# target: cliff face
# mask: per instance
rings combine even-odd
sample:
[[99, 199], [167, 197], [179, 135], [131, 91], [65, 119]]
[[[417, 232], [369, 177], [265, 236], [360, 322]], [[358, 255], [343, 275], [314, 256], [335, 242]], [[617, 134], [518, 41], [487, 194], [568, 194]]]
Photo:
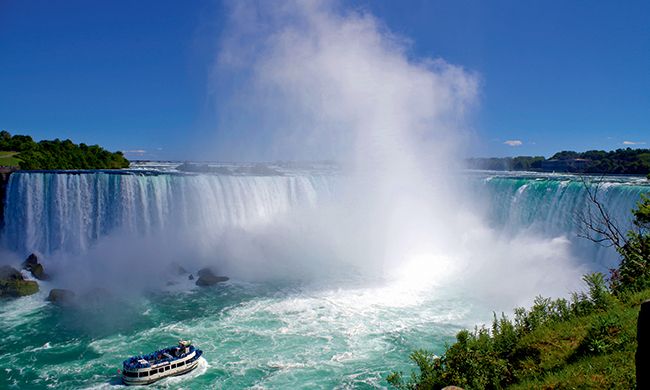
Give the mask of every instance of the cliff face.
[[0, 167], [0, 229], [2, 229], [4, 222], [4, 210], [6, 194], [6, 190], [8, 185], [10, 175], [15, 170], [12, 168]]

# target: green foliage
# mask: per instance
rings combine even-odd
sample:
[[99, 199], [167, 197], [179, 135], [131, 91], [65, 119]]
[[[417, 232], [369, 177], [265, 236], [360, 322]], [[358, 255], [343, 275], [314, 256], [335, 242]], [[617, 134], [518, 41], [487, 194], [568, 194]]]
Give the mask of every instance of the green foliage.
[[627, 234], [627, 243], [617, 250], [621, 256], [621, 263], [618, 269], [612, 270], [610, 277], [610, 287], [615, 294], [622, 294], [633, 291], [640, 291], [650, 287], [650, 197], [642, 195], [641, 201], [637, 203], [637, 207], [632, 211], [635, 218], [634, 223], [636, 230], [630, 230]]
[[[390, 384], [401, 389], [439, 389], [450, 384], [472, 389], [493, 389], [511, 386], [519, 388], [634, 388], [634, 352], [636, 348], [636, 319], [639, 303], [650, 297], [650, 197], [643, 195], [633, 212], [635, 229], [628, 232], [625, 244], [618, 249], [621, 259], [620, 267], [611, 272], [609, 287], [602, 273], [594, 273], [583, 276], [586, 292], [573, 292], [570, 300], [536, 297], [530, 310], [515, 308], [513, 322], [503, 315], [498, 320], [496, 314], [490, 330], [483, 328], [471, 332], [464, 330], [458, 333], [456, 343], [448, 347], [440, 358], [429, 352], [419, 351], [410, 357], [419, 367], [419, 373], [412, 373], [407, 381], [401, 373], [393, 373], [388, 378]], [[569, 159], [584, 156], [573, 152], [561, 152], [553, 157], [559, 159]], [[610, 155], [604, 152], [588, 151], [588, 157], [593, 159]], [[632, 155], [625, 149], [623, 155]]]
[[37, 282], [33, 281], [25, 280], [0, 280], [0, 297], [6, 296], [9, 297], [17, 297], [31, 295], [37, 293], [39, 289]]
[[7, 167], [18, 167], [20, 163], [20, 159], [16, 158], [17, 152], [1, 151], [0, 152], [0, 166]]
[[[575, 339], [568, 344], [559, 360], [563, 364], [572, 359], [579, 359], [595, 351], [612, 352], [630, 338], [620, 338], [622, 324], [616, 322], [618, 317], [610, 317], [605, 313], [617, 305], [617, 300], [609, 291], [603, 274], [594, 272], [583, 277], [587, 292], [574, 293], [571, 300], [536, 297], [530, 310], [515, 308], [513, 322], [502, 314], [500, 318], [495, 315], [490, 329], [480, 328], [472, 332], [465, 330], [458, 333], [454, 344], [449, 347], [441, 357], [436, 357], [433, 353], [420, 350], [410, 356], [418, 367], [419, 373], [413, 372], [406, 381], [402, 373], [394, 372], [387, 378], [390, 384], [400, 389], [439, 389], [451, 384], [472, 389], [496, 389], [506, 387], [530, 376], [542, 374], [545, 369], [542, 359], [555, 355], [545, 350], [547, 342], [539, 344], [538, 339], [550, 339], [549, 343], [557, 343], [557, 338], [549, 335], [549, 329], [593, 316], [597, 318], [582, 342], [573, 328], [566, 328], [565, 332]], [[548, 369], [555, 369], [558, 361], [552, 360]]]
[[[501, 170], [530, 171], [555, 171], [558, 167], [544, 167], [544, 162], [552, 160], [566, 162], [562, 169], [570, 172], [612, 174], [645, 174], [650, 180], [650, 149], [635, 149], [628, 148], [611, 151], [593, 150], [584, 152], [562, 151], [555, 154], [548, 160], [540, 156], [526, 156], [495, 158], [475, 158], [467, 160], [468, 167], [476, 169]], [[573, 160], [579, 160], [585, 164], [572, 164]]]
[[19, 135], [12, 135], [3, 130], [0, 134], [0, 151], [9, 151], [18, 152], [15, 156], [19, 161], [20, 168], [26, 170], [79, 169], [117, 169], [129, 167], [129, 162], [121, 152], [112, 153], [96, 145], [88, 146], [82, 143], [78, 145], [69, 140], [62, 141], [58, 139], [52, 141], [44, 140], [37, 143], [29, 136]]
[[595, 355], [607, 353], [617, 350], [630, 341], [623, 331], [624, 327], [620, 317], [615, 313], [604, 313], [597, 316], [593, 319], [590, 327], [586, 335], [576, 350], [576, 356], [578, 357], [591, 354]]

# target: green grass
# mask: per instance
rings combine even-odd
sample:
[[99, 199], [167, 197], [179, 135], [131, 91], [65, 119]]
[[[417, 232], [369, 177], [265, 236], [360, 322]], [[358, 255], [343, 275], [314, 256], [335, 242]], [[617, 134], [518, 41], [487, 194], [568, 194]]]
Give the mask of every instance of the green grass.
[[18, 153], [19, 152], [7, 151], [0, 151], [0, 166], [5, 166], [18, 167], [21, 161], [19, 158], [15, 157]]
[[[388, 377], [388, 381], [399, 389], [417, 390], [430, 389], [440, 389], [445, 386], [456, 385], [469, 389], [635, 389], [635, 363], [637, 320], [641, 303], [650, 298], [650, 288], [637, 293], [618, 296], [602, 295], [595, 288], [589, 296], [582, 296], [570, 307], [573, 313], [561, 318], [555, 316], [555, 312], [549, 308], [561, 307], [549, 300], [538, 299], [532, 309], [513, 321], [495, 318], [495, 324], [490, 329], [478, 329], [474, 332], [462, 331], [457, 337], [457, 342], [448, 348], [441, 359], [426, 351], [415, 353], [412, 358], [419, 368], [409, 377], [395, 372]], [[599, 305], [593, 304], [588, 310], [574, 311], [599, 297], [604, 298]], [[526, 331], [535, 317], [544, 320]]]
[[[650, 298], [650, 288], [613, 304], [606, 312], [594, 313], [587, 316], [574, 318], [568, 321], [550, 324], [539, 328], [522, 338], [519, 343], [519, 347], [527, 347], [539, 351], [540, 362], [530, 362], [529, 366], [519, 371], [518, 383], [507, 387], [512, 389], [634, 389], [635, 376], [636, 327], [640, 303]], [[590, 329], [604, 317], [613, 318], [620, 324], [620, 328], [613, 332], [610, 341], [613, 346], [603, 352], [584, 353], [580, 348], [587, 336]]]

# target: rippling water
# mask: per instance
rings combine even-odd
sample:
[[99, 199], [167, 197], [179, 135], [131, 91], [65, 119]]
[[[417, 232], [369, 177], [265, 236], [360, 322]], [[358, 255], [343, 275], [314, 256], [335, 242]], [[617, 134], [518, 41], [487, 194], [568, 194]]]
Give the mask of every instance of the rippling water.
[[[584, 207], [584, 189], [574, 176], [508, 175], [482, 173], [471, 177], [475, 200], [485, 205], [485, 217], [492, 230], [480, 229], [461, 241], [468, 247], [437, 264], [425, 261], [407, 269], [409, 278], [374, 279], [365, 273], [346, 272], [302, 281], [270, 278], [265, 282], [251, 283], [240, 277], [211, 288], [197, 288], [185, 275], [164, 289], [123, 288], [82, 293], [80, 304], [63, 308], [44, 302], [55, 282], [40, 282], [42, 292], [30, 297], [0, 301], [0, 388], [105, 388], [121, 386], [117, 370], [125, 358], [175, 344], [178, 339], [191, 339], [204, 353], [199, 369], [189, 375], [163, 380], [155, 385], [162, 388], [374, 388], [387, 386], [385, 378], [393, 370], [411, 371], [408, 355], [416, 348], [426, 348], [441, 354], [459, 329], [491, 321], [493, 310], [510, 310], [512, 305], [484, 297], [478, 287], [491, 263], [518, 250], [512, 263], [504, 262], [503, 275], [491, 276], [492, 289], [504, 290], [531, 277], [516, 273], [516, 257], [536, 252], [543, 254], [529, 265], [542, 281], [553, 282], [557, 275], [546, 272], [545, 261], [554, 261], [555, 249], [569, 247], [588, 270], [611, 264], [611, 253], [596, 250], [574, 239], [571, 216]], [[32, 247], [61, 262], [59, 273], [71, 266], [91, 270], [98, 265], [85, 253], [113, 231], [125, 231], [132, 237], [152, 235], [169, 227], [199, 231], [207, 243], [217, 242], [221, 234], [234, 226], [240, 231], [274, 223], [276, 216], [296, 207], [317, 207], [321, 199], [335, 197], [338, 178], [330, 173], [294, 172], [278, 177], [232, 177], [128, 173], [120, 175], [90, 172], [81, 174], [41, 173], [20, 174], [13, 177], [9, 190], [3, 244], [18, 259]], [[612, 178], [603, 188], [603, 199], [622, 220], [642, 193], [650, 191], [649, 185], [637, 178]], [[461, 275], [484, 258], [490, 259], [473, 277], [466, 280], [435, 278], [436, 283], [424, 283], [445, 270], [435, 265], [460, 265]], [[509, 238], [532, 230], [526, 241]], [[75, 254], [83, 263], [63, 262]], [[482, 252], [469, 247], [481, 240]], [[533, 239], [550, 241], [536, 248]]]
[[458, 329], [490, 314], [464, 301], [458, 295], [448, 296], [440, 292], [410, 290], [402, 286], [332, 288], [325, 286], [314, 286], [228, 283], [212, 288], [197, 288], [184, 281], [169, 291], [146, 294], [133, 299], [126, 296], [103, 297], [101, 304], [84, 303], [77, 307], [61, 308], [44, 302], [45, 293], [4, 303], [0, 307], [0, 326], [4, 334], [0, 367], [3, 372], [0, 387], [37, 388], [104, 388], [121, 386], [116, 371], [125, 357], [176, 343], [177, 339], [191, 337], [196, 345], [205, 352], [199, 369], [190, 375], [162, 380], [157, 386], [164, 388], [373, 388], [386, 386], [385, 377], [393, 369], [410, 370], [407, 355], [415, 348], [441, 349], [445, 342], [450, 342]]

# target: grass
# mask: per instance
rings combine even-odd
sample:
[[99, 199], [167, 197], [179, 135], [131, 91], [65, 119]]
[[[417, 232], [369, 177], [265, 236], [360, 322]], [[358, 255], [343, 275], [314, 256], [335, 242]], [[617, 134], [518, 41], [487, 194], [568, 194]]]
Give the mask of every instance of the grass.
[[18, 153], [19, 152], [7, 151], [0, 151], [0, 166], [3, 166], [18, 167], [21, 161], [19, 158], [15, 157]]
[[[520, 339], [520, 347], [528, 347], [539, 351], [540, 362], [531, 362], [527, 370], [522, 370], [517, 383], [507, 388], [513, 389], [632, 389], [635, 385], [635, 362], [637, 319], [641, 302], [650, 298], [650, 289], [648, 289], [616, 302], [606, 311], [543, 326]], [[619, 326], [607, 338], [611, 348], [590, 353], [584, 347], [589, 334], [596, 327], [603, 323], [603, 318], [613, 319]]]
[[[473, 332], [461, 331], [457, 337], [457, 341], [439, 358], [427, 351], [415, 353], [411, 357], [418, 367], [409, 378], [399, 373], [393, 373], [387, 379], [395, 388], [408, 390], [439, 389], [449, 385], [456, 385], [469, 389], [635, 389], [635, 363], [637, 320], [641, 303], [650, 298], [650, 289], [631, 294], [627, 293], [617, 297], [607, 294], [601, 288], [593, 288], [589, 294], [577, 297], [572, 306], [557, 305], [558, 301], [536, 299], [535, 305], [512, 322], [505, 318], [499, 319], [495, 316], [495, 322], [491, 329], [478, 329]], [[563, 307], [569, 307], [571, 314], [557, 317]], [[602, 277], [594, 286], [602, 286]], [[592, 305], [584, 310], [588, 301]]]

